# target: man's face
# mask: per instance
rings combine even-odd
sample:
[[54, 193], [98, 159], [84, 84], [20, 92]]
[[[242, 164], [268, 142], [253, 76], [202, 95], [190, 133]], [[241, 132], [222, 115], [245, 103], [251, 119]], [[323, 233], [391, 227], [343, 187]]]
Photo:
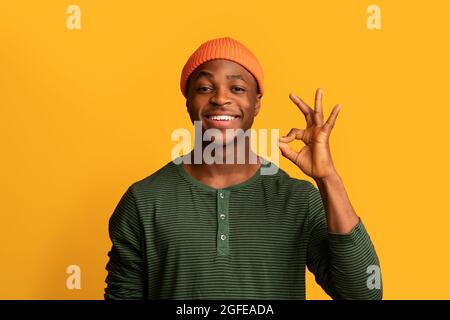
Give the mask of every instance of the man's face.
[[[260, 108], [260, 100], [261, 96], [258, 92], [256, 79], [243, 67], [239, 64], [232, 61], [221, 59], [217, 59], [208, 61], [199, 66], [191, 75], [189, 79], [186, 105], [192, 122], [201, 120], [203, 132], [208, 129], [219, 129], [225, 138], [226, 129], [241, 129], [245, 131], [251, 128], [255, 117], [258, 113]], [[229, 143], [234, 141], [234, 133], [231, 137], [227, 136], [226, 140], [218, 141], [215, 140], [214, 143]]]

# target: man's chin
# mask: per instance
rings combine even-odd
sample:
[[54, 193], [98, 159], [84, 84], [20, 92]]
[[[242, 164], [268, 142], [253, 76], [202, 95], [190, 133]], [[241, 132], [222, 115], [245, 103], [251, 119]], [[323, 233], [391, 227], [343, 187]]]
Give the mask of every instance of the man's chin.
[[211, 144], [217, 147], [231, 147], [235, 144], [236, 138], [236, 136], [231, 136], [233, 137], [227, 137], [215, 138], [212, 142], [211, 140]]
[[222, 146], [224, 147], [228, 145], [233, 144], [237, 139], [239, 135], [239, 131], [243, 129], [235, 128], [220, 129], [216, 128], [203, 128], [203, 137], [208, 144], [210, 143], [217, 146]]

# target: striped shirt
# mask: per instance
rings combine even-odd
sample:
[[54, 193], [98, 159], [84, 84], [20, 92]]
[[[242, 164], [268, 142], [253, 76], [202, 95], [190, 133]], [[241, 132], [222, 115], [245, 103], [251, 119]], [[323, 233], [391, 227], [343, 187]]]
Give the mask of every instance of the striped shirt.
[[261, 174], [261, 168], [248, 181], [221, 189], [215, 189], [195, 179], [187, 173], [182, 164], [169, 163], [146, 178], [131, 184], [118, 203], [109, 221], [109, 233], [112, 243], [108, 256], [105, 299], [305, 299], [305, 268], [314, 273], [316, 282], [334, 299], [382, 299], [382, 287], [370, 285], [370, 270], [379, 270], [379, 261], [373, 245], [361, 219], [349, 234], [328, 233], [324, 207], [318, 189], [310, 182], [293, 178], [281, 169], [271, 175]]

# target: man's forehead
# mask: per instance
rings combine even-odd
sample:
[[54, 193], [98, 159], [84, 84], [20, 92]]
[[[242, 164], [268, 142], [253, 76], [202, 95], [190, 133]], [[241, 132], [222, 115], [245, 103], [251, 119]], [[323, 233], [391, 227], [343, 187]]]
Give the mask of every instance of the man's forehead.
[[237, 63], [229, 60], [221, 59], [217, 59], [208, 61], [202, 64], [193, 72], [193, 80], [203, 77], [210, 78], [214, 78], [216, 73], [225, 73], [225, 77], [230, 80], [234, 80], [239, 79], [247, 82], [251, 78], [253, 77], [244, 67]]

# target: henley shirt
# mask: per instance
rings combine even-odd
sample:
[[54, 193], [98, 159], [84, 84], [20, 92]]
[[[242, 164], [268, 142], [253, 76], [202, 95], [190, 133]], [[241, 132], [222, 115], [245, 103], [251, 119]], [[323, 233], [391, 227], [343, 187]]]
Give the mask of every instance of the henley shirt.
[[112, 243], [108, 258], [104, 299], [305, 299], [305, 272], [306, 268], [314, 274], [316, 281], [332, 299], [382, 299], [382, 288], [368, 285], [369, 271], [379, 269], [379, 260], [373, 245], [361, 219], [351, 232], [345, 234], [329, 233], [327, 227], [326, 214], [319, 190], [309, 181], [293, 178], [279, 167], [275, 174], [261, 174], [261, 168], [247, 181], [221, 189], [212, 188], [189, 175], [182, 165], [171, 161], [151, 175], [130, 185], [118, 203], [109, 221], [109, 233]]

